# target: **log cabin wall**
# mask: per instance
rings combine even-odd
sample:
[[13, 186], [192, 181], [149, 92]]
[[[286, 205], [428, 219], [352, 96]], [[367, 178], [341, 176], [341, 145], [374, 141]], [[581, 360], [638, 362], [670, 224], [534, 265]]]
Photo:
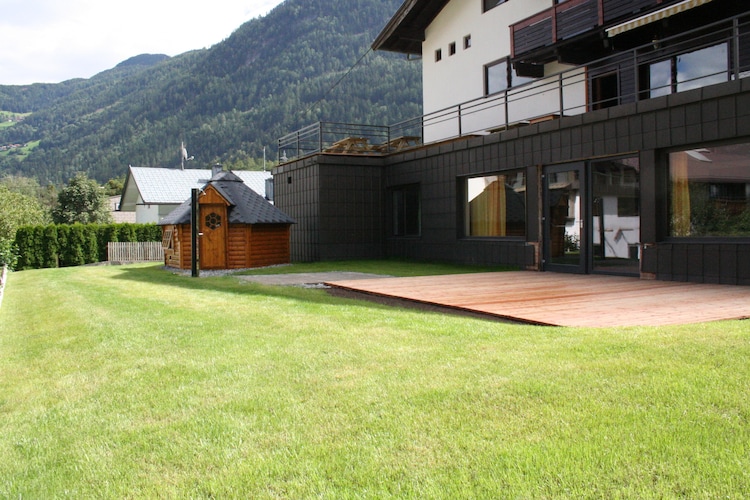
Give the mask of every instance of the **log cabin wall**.
[[257, 267], [284, 264], [291, 262], [290, 244], [290, 225], [280, 225], [268, 224], [266, 225], [260, 225], [248, 226], [249, 233], [250, 267]]
[[228, 257], [227, 268], [232, 269], [237, 269], [249, 267], [259, 267], [289, 263], [291, 259], [290, 254], [290, 229], [288, 225], [260, 224], [256, 225], [230, 225], [228, 237]]

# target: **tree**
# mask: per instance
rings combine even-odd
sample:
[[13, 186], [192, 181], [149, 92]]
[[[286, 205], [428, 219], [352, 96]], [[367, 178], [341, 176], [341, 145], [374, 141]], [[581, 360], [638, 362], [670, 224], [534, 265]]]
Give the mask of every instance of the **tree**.
[[62, 189], [58, 195], [58, 203], [52, 212], [53, 221], [58, 224], [91, 223], [108, 223], [112, 220], [108, 209], [106, 195], [104, 191], [95, 181], [90, 179], [83, 173], [79, 173], [69, 181], [67, 186]]
[[110, 179], [105, 185], [104, 189], [107, 196], [121, 195], [124, 187], [125, 177], [121, 176], [122, 177], [114, 178]]
[[0, 238], [13, 240], [18, 227], [25, 225], [36, 225], [48, 223], [48, 218], [39, 202], [33, 197], [12, 191], [0, 183]]
[[52, 185], [48, 185], [44, 187], [41, 187], [37, 179], [18, 175], [6, 175], [0, 179], [0, 185], [7, 187], [10, 191], [22, 194], [37, 200], [46, 213], [50, 215], [52, 208], [56, 205], [57, 195], [56, 188]]
[[37, 200], [31, 196], [12, 191], [6, 185], [0, 184], [0, 266], [7, 264], [13, 269], [15, 262], [14, 242], [17, 229], [21, 226], [44, 224], [48, 221], [48, 216]]

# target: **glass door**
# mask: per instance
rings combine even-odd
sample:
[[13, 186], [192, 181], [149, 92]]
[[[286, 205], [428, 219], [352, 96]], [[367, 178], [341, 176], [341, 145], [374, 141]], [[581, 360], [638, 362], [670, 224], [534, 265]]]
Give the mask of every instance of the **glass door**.
[[544, 248], [544, 271], [551, 271], [577, 273], [586, 273], [587, 251], [588, 240], [585, 218], [585, 172], [583, 163], [545, 167], [544, 173], [544, 209], [543, 224], [545, 241]]
[[593, 272], [623, 275], [639, 275], [640, 271], [640, 170], [638, 157], [600, 160], [591, 163], [592, 219], [592, 246]]

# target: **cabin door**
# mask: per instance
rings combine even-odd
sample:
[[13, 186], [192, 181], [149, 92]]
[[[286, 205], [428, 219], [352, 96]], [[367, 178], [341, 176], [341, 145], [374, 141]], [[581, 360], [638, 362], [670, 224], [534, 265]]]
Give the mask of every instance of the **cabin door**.
[[200, 207], [200, 251], [199, 256], [201, 269], [226, 269], [226, 257], [227, 251], [226, 247], [227, 235], [227, 212], [226, 205], [210, 204], [202, 204]]

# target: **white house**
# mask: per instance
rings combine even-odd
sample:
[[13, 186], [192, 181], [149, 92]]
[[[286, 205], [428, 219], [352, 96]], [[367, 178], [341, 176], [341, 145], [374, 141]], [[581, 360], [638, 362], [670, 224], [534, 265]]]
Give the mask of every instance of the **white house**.
[[[212, 177], [213, 173], [212, 169], [178, 169], [143, 167], [134, 167], [130, 166], [128, 172], [121, 197], [119, 210], [123, 212], [135, 212], [135, 219], [137, 223], [157, 223], [191, 196], [191, 189], [196, 188], [202, 188]], [[246, 185], [255, 192], [267, 199], [271, 198], [271, 193], [266, 192], [266, 184], [272, 177], [270, 172], [252, 171], [235, 171], [234, 173], [241, 178]]]
[[[424, 126], [424, 142], [428, 143], [472, 133], [482, 134], [533, 119], [542, 119], [560, 114], [560, 94], [555, 75], [574, 66], [554, 61], [532, 68], [533, 76], [518, 70], [511, 61], [513, 49], [508, 27], [530, 18], [553, 5], [550, 0], [535, 0], [513, 1], [484, 0], [479, 2], [471, 1], [431, 2], [441, 8], [434, 18], [424, 29], [424, 42], [405, 49], [391, 45], [402, 36], [399, 31], [403, 26], [390, 25], [391, 29], [386, 28], [373, 45], [383, 49], [422, 55]], [[586, 97], [585, 70], [568, 76], [564, 91], [566, 115], [579, 114], [585, 111]], [[394, 20], [399, 20], [422, 11], [424, 2], [405, 1]], [[533, 85], [522, 88], [517, 87], [535, 81]]]

